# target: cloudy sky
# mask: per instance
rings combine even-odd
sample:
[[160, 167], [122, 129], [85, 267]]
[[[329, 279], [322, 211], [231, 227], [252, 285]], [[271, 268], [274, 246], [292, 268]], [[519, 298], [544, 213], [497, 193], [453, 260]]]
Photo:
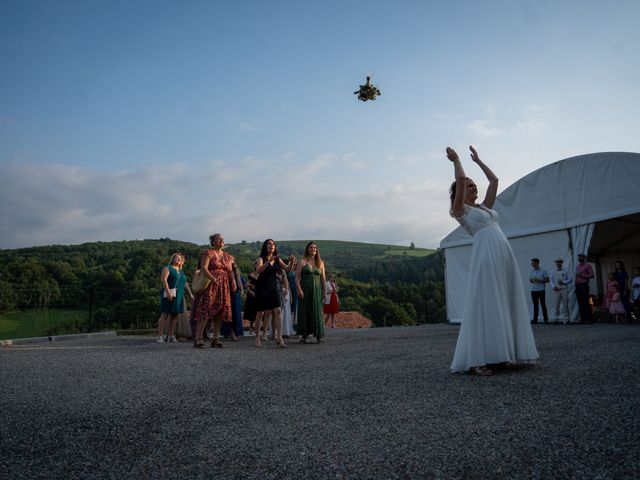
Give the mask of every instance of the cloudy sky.
[[[472, 143], [501, 179], [500, 190], [532, 171], [563, 158], [599, 151], [640, 151], [640, 28], [640, 3], [636, 0], [591, 1], [583, 0], [322, 1], [70, 0], [5, 0], [0, 5], [0, 159], [3, 181], [0, 190], [0, 248], [165, 237], [205, 244], [210, 233], [223, 232], [228, 242], [276, 239], [335, 239], [433, 247], [457, 225], [448, 215], [447, 190], [454, 173], [443, 152], [448, 144], [464, 152], [468, 175], [483, 185], [479, 170], [469, 163], [466, 148]], [[383, 93], [375, 102], [359, 102], [353, 93], [370, 72]]]

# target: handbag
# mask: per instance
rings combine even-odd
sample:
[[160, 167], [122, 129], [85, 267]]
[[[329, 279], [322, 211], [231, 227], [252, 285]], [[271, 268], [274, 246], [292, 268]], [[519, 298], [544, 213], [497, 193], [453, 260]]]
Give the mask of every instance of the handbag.
[[200, 293], [207, 289], [210, 285], [211, 281], [205, 274], [201, 269], [196, 269], [194, 273], [192, 282], [191, 289], [194, 294]]
[[[174, 288], [169, 289], [169, 290], [174, 300], [177, 295], [177, 290], [178, 289]], [[163, 290], [163, 296], [164, 298], [168, 298], [167, 292], [164, 288]]]

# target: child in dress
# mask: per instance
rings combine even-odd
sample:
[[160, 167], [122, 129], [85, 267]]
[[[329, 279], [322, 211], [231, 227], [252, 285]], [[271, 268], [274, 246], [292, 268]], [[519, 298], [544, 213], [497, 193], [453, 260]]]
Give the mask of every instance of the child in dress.
[[603, 302], [602, 306], [605, 310], [609, 310], [609, 304], [614, 293], [613, 288], [614, 285], [617, 285], [617, 281], [613, 272], [608, 272], [608, 278], [606, 286], [606, 293]]
[[609, 312], [613, 317], [616, 324], [624, 322], [624, 318], [625, 310], [620, 298], [620, 295], [618, 286], [617, 284], [612, 286], [613, 293], [611, 298], [609, 301]]

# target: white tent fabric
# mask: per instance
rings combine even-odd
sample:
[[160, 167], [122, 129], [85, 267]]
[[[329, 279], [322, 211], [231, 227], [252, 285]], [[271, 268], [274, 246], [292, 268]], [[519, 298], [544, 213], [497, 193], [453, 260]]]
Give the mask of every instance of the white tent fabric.
[[[573, 271], [575, 267], [574, 259], [579, 250], [588, 254], [595, 226], [599, 222], [640, 213], [640, 191], [637, 186], [640, 175], [640, 153], [608, 152], [577, 156], [553, 163], [531, 173], [514, 183], [498, 195], [494, 208], [498, 212], [502, 229], [511, 242], [521, 270], [525, 287], [529, 286], [530, 258], [540, 257], [542, 267], [549, 270], [554, 267], [553, 260], [558, 257], [563, 257], [566, 267]], [[441, 241], [440, 246], [444, 250], [446, 263], [446, 284], [448, 319], [454, 323], [461, 320], [466, 290], [466, 275], [470, 254], [471, 237], [459, 226]], [[639, 240], [624, 248], [640, 249]], [[592, 282], [591, 291], [597, 291], [597, 282]], [[577, 312], [572, 307], [572, 318], [576, 318]]]

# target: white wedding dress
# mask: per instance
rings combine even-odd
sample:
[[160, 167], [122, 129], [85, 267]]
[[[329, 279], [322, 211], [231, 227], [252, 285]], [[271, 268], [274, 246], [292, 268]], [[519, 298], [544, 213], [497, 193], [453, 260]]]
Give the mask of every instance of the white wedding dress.
[[455, 372], [466, 372], [472, 367], [507, 362], [511, 363], [532, 361], [538, 358], [538, 354], [530, 323], [527, 302], [519, 268], [509, 242], [499, 226], [497, 213], [483, 206], [474, 208], [465, 204], [465, 214], [456, 218], [465, 230], [473, 236], [473, 244], [467, 285], [460, 285], [467, 290], [466, 301], [451, 370]]

